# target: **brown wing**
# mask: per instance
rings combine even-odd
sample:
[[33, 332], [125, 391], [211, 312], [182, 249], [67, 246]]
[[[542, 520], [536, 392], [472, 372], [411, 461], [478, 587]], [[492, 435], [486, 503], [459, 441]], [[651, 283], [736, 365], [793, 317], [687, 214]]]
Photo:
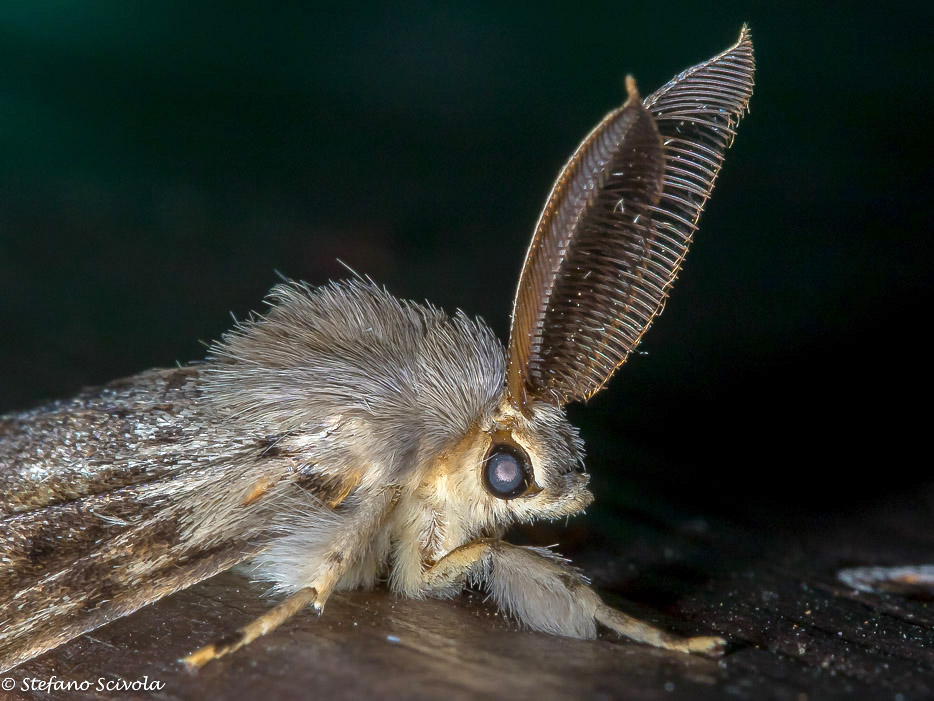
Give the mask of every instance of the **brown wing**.
[[276, 490], [276, 476], [289, 475], [290, 462], [270, 453], [268, 445], [246, 441], [239, 445], [201, 409], [196, 384], [197, 368], [149, 372], [30, 412], [0, 418], [0, 672], [61, 643], [228, 568], [257, 552], [268, 500], [256, 498], [256, 493]]
[[[632, 99], [608, 117], [586, 139], [560, 175], [539, 222], [522, 273], [513, 314], [508, 380], [511, 397], [523, 405], [527, 393], [558, 405], [592, 397], [627, 358], [661, 310], [682, 263], [703, 208], [752, 91], [754, 63], [749, 31], [744, 25], [737, 44], [712, 59], [686, 71], [637, 106]], [[616, 141], [608, 138], [612, 126], [627, 127]], [[650, 125], [660, 145], [649, 137]]]
[[117, 618], [229, 568], [256, 553], [256, 545], [233, 534], [211, 543], [190, 539], [186, 532], [185, 505], [172, 501], [176, 508], [170, 508], [144, 489], [128, 489], [4, 518], [1, 522], [0, 560], [5, 565], [0, 574], [0, 672]]
[[57, 401], [30, 411], [0, 417], [0, 514], [13, 514], [112, 491], [120, 488], [167, 478], [190, 467], [182, 456], [194, 454], [204, 421], [198, 409], [197, 367], [150, 371], [97, 388], [89, 389], [70, 399]]

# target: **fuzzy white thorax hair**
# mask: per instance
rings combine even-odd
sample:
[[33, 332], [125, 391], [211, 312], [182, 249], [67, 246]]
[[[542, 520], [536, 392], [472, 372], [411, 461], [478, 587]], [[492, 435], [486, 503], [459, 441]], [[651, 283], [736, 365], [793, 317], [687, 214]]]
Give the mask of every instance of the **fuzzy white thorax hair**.
[[395, 478], [461, 438], [480, 414], [491, 411], [503, 389], [505, 370], [504, 347], [482, 320], [474, 320], [459, 312], [453, 318], [434, 307], [399, 300], [372, 283], [355, 280], [314, 288], [298, 283], [281, 284], [272, 289], [267, 301], [273, 306], [264, 317], [255, 316], [242, 323], [212, 347], [209, 363], [204, 372], [205, 388], [221, 411], [271, 434], [282, 435], [333, 416], [362, 420], [372, 434], [369, 443], [380, 446], [379, 452]]

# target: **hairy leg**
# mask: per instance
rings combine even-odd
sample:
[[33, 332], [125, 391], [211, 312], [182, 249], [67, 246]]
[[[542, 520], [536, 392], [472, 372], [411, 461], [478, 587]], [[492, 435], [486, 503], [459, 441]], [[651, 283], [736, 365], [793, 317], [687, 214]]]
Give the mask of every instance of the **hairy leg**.
[[454, 596], [469, 582], [485, 586], [500, 608], [533, 629], [558, 635], [587, 639], [596, 637], [597, 623], [635, 641], [670, 650], [707, 655], [721, 655], [726, 643], [721, 637], [705, 636], [684, 638], [661, 630], [606, 605], [589, 585], [588, 581], [564, 559], [547, 550], [515, 546], [497, 539], [479, 539], [451, 551], [424, 574], [424, 594], [442, 597]]

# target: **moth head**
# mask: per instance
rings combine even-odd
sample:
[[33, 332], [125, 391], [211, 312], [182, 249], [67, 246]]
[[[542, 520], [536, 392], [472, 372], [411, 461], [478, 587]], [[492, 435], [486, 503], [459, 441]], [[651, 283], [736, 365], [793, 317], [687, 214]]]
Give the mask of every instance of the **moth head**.
[[458, 490], [454, 499], [479, 525], [508, 524], [509, 520], [564, 516], [581, 510], [592, 500], [581, 465], [582, 448], [576, 431], [565, 419], [563, 407], [573, 401], [585, 401], [599, 391], [635, 348], [663, 307], [697, 228], [698, 221], [752, 92], [754, 63], [750, 33], [744, 25], [737, 43], [722, 53], [683, 72], [643, 101], [631, 76], [626, 79], [627, 100], [609, 114], [586, 137], [558, 176], [539, 219], [524, 263], [513, 308], [504, 391], [498, 408], [480, 419], [451, 456], [455, 468], [447, 473]]
[[554, 519], [576, 514], [586, 508], [594, 499], [587, 487], [590, 478], [583, 470], [583, 445], [576, 430], [567, 420], [562, 410], [547, 403], [534, 402], [523, 411], [516, 408], [504, 392], [500, 403], [493, 411], [481, 417], [459, 445], [442, 456], [431, 487], [440, 499], [453, 508], [470, 530], [482, 531], [543, 518]]

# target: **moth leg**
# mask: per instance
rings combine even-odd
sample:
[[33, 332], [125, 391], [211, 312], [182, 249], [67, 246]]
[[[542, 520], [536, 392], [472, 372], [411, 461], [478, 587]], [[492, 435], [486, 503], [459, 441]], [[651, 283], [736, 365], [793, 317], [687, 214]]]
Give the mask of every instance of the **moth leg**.
[[680, 652], [715, 657], [721, 656], [726, 650], [727, 642], [724, 638], [717, 636], [699, 636], [683, 637], [664, 631], [611, 607], [601, 602], [595, 613], [596, 621], [620, 635], [642, 643], [661, 648]]
[[190, 669], [198, 669], [210, 661], [235, 651], [248, 644], [257, 638], [275, 629], [293, 615], [310, 604], [314, 603], [318, 593], [312, 588], [304, 588], [261, 616], [255, 619], [232, 634], [227, 635], [180, 660]]
[[479, 539], [453, 550], [426, 571], [423, 578], [423, 593], [441, 597], [455, 596], [468, 581], [484, 586], [501, 609], [532, 629], [575, 638], [591, 639], [596, 637], [598, 623], [632, 640], [668, 650], [715, 656], [723, 653], [726, 643], [723, 638], [706, 636], [684, 638], [664, 631], [607, 606], [589, 585], [586, 579], [563, 559], [548, 550], [515, 546], [496, 539]]
[[[304, 608], [309, 605], [320, 615], [327, 600], [342, 577], [365, 550], [374, 533], [395, 502], [396, 494], [393, 490], [385, 490], [346, 514], [340, 523], [332, 528], [327, 538], [307, 561], [300, 564], [297, 568], [279, 572], [273, 577], [278, 581], [288, 582], [293, 593], [287, 599], [235, 632], [199, 649], [181, 660], [189, 669], [197, 669], [214, 659], [233, 652], [273, 630]], [[259, 557], [269, 563], [293, 560], [296, 547], [307, 549], [308, 533], [298, 528], [291, 536], [281, 537], [268, 546]]]

